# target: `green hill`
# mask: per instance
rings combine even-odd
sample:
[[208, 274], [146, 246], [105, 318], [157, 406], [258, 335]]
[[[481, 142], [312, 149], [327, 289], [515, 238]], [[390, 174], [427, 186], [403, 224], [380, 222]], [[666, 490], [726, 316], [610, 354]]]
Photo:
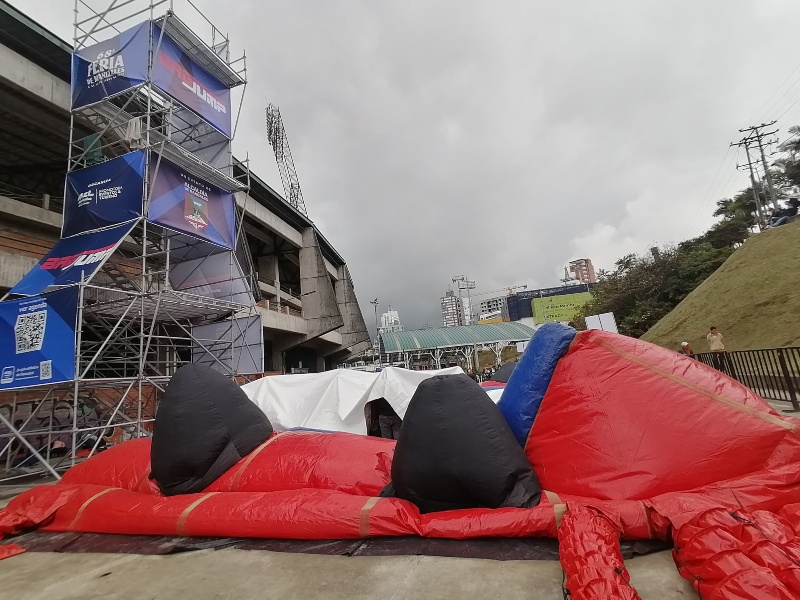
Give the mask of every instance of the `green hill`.
[[705, 337], [711, 324], [717, 326], [723, 334], [726, 350], [742, 350], [791, 346], [800, 346], [800, 220], [753, 236], [730, 256], [727, 261], [645, 334], [642, 339], [676, 350], [682, 341], [688, 341], [696, 353], [709, 351]]

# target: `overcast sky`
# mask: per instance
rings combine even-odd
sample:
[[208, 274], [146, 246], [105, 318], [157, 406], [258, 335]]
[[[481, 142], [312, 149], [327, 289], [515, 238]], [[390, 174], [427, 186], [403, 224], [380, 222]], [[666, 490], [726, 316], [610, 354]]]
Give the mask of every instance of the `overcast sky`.
[[[210, 20], [230, 35], [234, 54], [247, 50], [249, 80], [234, 148], [238, 157], [249, 153], [253, 170], [277, 190], [283, 187], [264, 130], [263, 107], [271, 101], [281, 108], [309, 216], [348, 263], [368, 326], [375, 328], [370, 299], [379, 298], [381, 312], [391, 303], [408, 329], [441, 324], [439, 299], [455, 275], [466, 274], [482, 292], [523, 282], [531, 287], [556, 285], [568, 260], [588, 256], [598, 268], [610, 268], [621, 255], [700, 234], [711, 224], [714, 201], [748, 185], [735, 168], [736, 153], [727, 149], [742, 127], [779, 117], [782, 129], [800, 121], [800, 58], [796, 52], [800, 4], [795, 0], [592, 0], [450, 1], [301, 0], [194, 0]], [[65, 39], [72, 39], [72, 0], [10, 0], [16, 6]], [[175, 0], [176, 13], [190, 23], [198, 22], [181, 0]]]

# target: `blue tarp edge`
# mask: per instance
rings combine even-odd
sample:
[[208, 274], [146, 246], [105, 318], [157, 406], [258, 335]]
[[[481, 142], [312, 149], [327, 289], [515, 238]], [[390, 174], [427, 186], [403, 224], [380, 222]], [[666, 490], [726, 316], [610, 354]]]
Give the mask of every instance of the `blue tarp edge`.
[[563, 356], [577, 333], [574, 328], [558, 323], [547, 323], [540, 327], [533, 336], [509, 379], [498, 405], [501, 412], [507, 421], [520, 445], [524, 446], [559, 359]]

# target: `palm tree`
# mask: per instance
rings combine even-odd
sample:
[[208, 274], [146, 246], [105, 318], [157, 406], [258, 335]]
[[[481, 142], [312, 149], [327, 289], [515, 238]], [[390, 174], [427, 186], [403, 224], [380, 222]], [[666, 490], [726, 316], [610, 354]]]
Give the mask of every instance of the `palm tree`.
[[740, 192], [732, 199], [722, 199], [717, 201], [717, 208], [712, 216], [721, 216], [726, 220], [740, 219], [751, 225], [755, 224], [756, 218], [757, 207], [754, 193], [751, 187]]
[[790, 153], [792, 163], [796, 160], [796, 155], [800, 153], [800, 126], [797, 125], [789, 127], [788, 132], [791, 136], [778, 146], [779, 151]]

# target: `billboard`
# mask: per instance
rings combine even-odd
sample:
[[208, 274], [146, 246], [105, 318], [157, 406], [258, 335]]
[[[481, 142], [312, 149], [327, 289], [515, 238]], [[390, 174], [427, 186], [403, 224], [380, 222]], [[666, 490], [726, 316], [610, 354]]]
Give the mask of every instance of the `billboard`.
[[148, 68], [149, 22], [144, 22], [107, 40], [84, 48], [73, 53], [71, 79], [72, 109], [87, 106], [141, 84], [147, 80]]
[[[84, 107], [132, 88], [149, 80], [162, 91], [194, 112], [228, 138], [232, 136], [231, 101], [230, 89], [198, 65], [158, 26], [146, 21], [111, 38], [73, 53], [72, 66], [72, 109]], [[152, 70], [147, 69], [151, 43], [154, 52]]]
[[173, 262], [169, 277], [171, 288], [188, 293], [249, 306], [254, 305], [254, 299], [248, 284], [248, 280], [243, 273], [233, 252], [218, 252], [201, 257]]
[[158, 159], [154, 156], [150, 166], [154, 171], [147, 217], [150, 222], [175, 230], [229, 249], [235, 249], [235, 200], [232, 194], [189, 173], [173, 163], [163, 158]]
[[264, 351], [263, 333], [260, 315], [255, 315], [208, 324], [192, 326], [192, 334], [196, 340], [192, 348], [192, 362], [206, 365], [213, 369], [225, 373], [244, 374], [263, 373]]
[[64, 203], [64, 213], [62, 229], [62, 237], [67, 237], [130, 221], [141, 216], [144, 185], [145, 153], [139, 150], [91, 167], [68, 173]]
[[592, 298], [591, 292], [585, 291], [569, 294], [537, 298], [533, 298], [531, 302], [534, 321], [537, 325], [549, 322], [567, 322], [572, 320], [582, 306]]
[[0, 302], [0, 390], [4, 390], [73, 380], [75, 376], [75, 335], [77, 312], [78, 290], [73, 288], [17, 300]]
[[119, 244], [133, 228], [134, 223], [126, 223], [103, 230], [61, 239], [56, 244], [23, 279], [10, 290], [10, 294], [27, 295], [39, 294], [51, 286], [69, 286], [91, 278], [94, 274], [111, 255]]
[[231, 122], [231, 95], [229, 89], [199, 66], [167, 35], [162, 33], [161, 28], [153, 24], [153, 45], [157, 52], [153, 62], [152, 79], [153, 84], [196, 113], [230, 139], [232, 133]]

